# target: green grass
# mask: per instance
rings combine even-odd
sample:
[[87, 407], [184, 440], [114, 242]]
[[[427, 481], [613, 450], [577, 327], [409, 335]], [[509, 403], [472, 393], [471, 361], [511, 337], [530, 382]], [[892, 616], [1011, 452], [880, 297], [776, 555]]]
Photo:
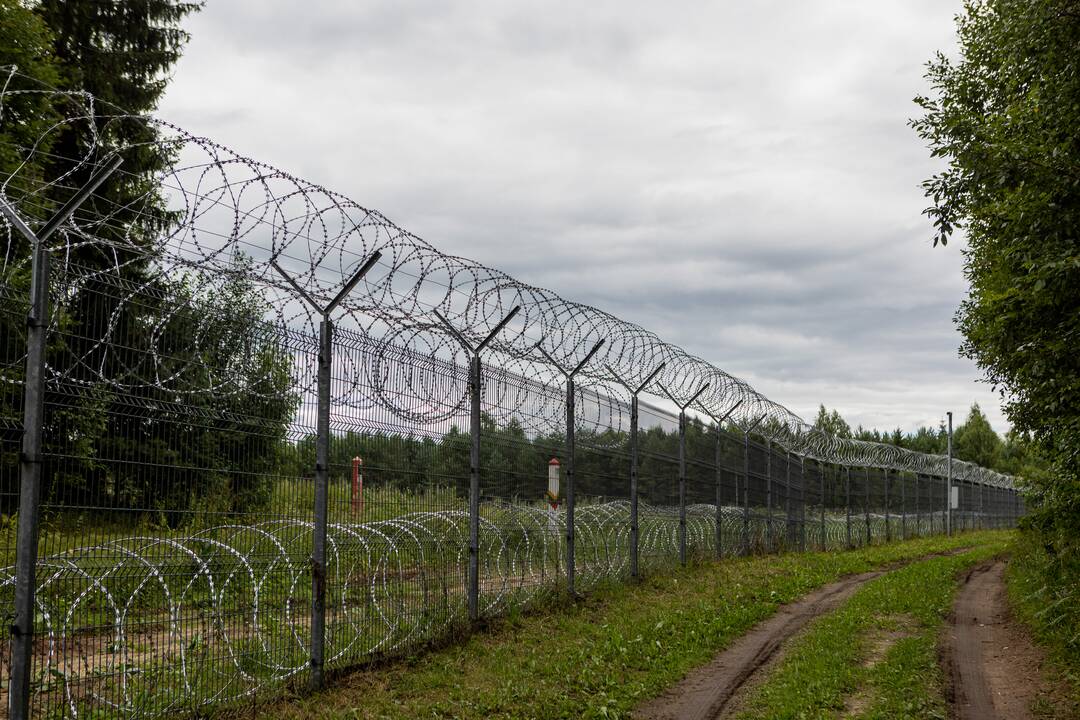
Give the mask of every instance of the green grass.
[[1035, 708], [1037, 717], [1080, 717], [1080, 558], [1051, 555], [1048, 551], [1049, 543], [1043, 542], [1036, 530], [1025, 530], [1017, 535], [1010, 548], [1012, 559], [1007, 569], [1006, 580], [1010, 605], [1018, 618], [1031, 629], [1036, 641], [1048, 651], [1050, 676], [1057, 691], [1055, 698], [1043, 698]]
[[815, 621], [794, 643], [767, 680], [755, 689], [746, 700], [739, 718], [811, 719], [844, 717], [944, 719], [947, 715], [943, 690], [943, 676], [937, 661], [938, 638], [956, 592], [958, 572], [1003, 552], [1007, 547], [1008, 533], [980, 534], [978, 546], [963, 554], [928, 559], [886, 574], [866, 584], [839, 610]]
[[275, 718], [486, 718], [490, 717], [607, 718], [627, 717], [633, 706], [660, 693], [694, 667], [702, 664], [781, 605], [846, 574], [861, 572], [895, 561], [964, 546], [980, 545], [979, 553], [994, 553], [1006, 542], [1007, 532], [983, 532], [949, 538], [933, 537], [845, 552], [793, 554], [725, 560], [654, 577], [636, 586], [605, 586], [574, 605], [554, 603], [527, 615], [513, 614], [458, 643], [433, 651], [420, 650], [414, 657], [331, 679], [331, 689], [315, 695], [303, 695], [259, 709], [260, 716]]

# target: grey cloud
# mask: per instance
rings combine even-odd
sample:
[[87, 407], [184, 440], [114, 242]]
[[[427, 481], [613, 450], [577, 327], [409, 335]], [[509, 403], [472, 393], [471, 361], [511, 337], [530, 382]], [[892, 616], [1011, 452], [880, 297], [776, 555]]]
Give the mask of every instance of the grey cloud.
[[937, 167], [906, 124], [914, 95], [924, 90], [923, 64], [935, 50], [950, 48], [958, 0], [835, 0], [660, 4], [637, 2], [556, 3], [383, 1], [369, 2], [214, 0], [189, 24], [193, 37], [160, 112], [165, 118], [346, 194], [449, 252], [464, 255], [643, 325], [740, 376], [805, 417], [822, 401], [864, 425], [911, 428], [979, 400], [999, 431], [1006, 427], [995, 398], [971, 362], [959, 358], [952, 316], [965, 291], [958, 247], [931, 250], [919, 182]]

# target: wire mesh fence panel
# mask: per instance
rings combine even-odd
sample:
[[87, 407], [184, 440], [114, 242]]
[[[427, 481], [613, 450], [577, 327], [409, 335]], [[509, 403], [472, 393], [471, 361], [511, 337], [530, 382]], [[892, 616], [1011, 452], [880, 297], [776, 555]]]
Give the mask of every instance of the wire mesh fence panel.
[[[15, 562], [17, 518], [19, 502], [19, 458], [23, 427], [23, 409], [26, 354], [26, 320], [29, 309], [29, 284], [16, 277], [7, 276], [0, 278], [0, 505], [0, 550], [3, 554], [3, 591], [0, 595], [0, 610], [7, 619], [15, 615], [11, 568]], [[7, 712], [7, 679], [10, 675], [10, 621], [0, 625], [0, 677], [4, 678], [3, 690], [0, 694], [0, 712]]]
[[639, 550], [643, 572], [654, 572], [666, 567], [674, 567], [678, 562], [678, 417], [659, 408], [643, 402], [639, 407], [639, 515], [640, 531]]
[[[69, 264], [67, 273], [53, 276], [51, 332], [45, 400], [45, 444], [37, 571], [38, 638], [31, 658], [35, 716], [156, 715], [237, 701], [305, 671], [307, 663], [310, 535], [302, 482], [289, 472], [301, 450], [289, 447], [290, 432], [302, 427], [301, 358], [312, 349], [304, 338], [284, 336], [264, 324], [258, 303], [222, 302], [216, 294], [191, 294], [166, 284], [136, 289], [112, 275]], [[204, 334], [193, 347], [192, 332], [197, 325]]]

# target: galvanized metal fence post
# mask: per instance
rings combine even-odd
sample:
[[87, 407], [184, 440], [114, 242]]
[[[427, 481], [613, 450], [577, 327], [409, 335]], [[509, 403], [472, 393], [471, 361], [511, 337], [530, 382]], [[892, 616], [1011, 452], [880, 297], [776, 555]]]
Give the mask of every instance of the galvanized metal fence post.
[[891, 474], [888, 468], [884, 468], [885, 480], [885, 538], [886, 542], [891, 542], [890, 510], [891, 492]]
[[638, 463], [638, 434], [639, 412], [639, 398], [635, 392], [631, 399], [630, 434], [629, 442], [630, 446], [630, 544], [629, 552], [630, 556], [630, 576], [635, 581], [639, 579], [639, 550]]
[[869, 546], [872, 542], [871, 526], [869, 508], [870, 510], [870, 469], [868, 465], [865, 470], [866, 485], [865, 489], [864, 506], [864, 516], [866, 532], [866, 544]]
[[851, 519], [851, 470], [850, 466], [844, 466], [845, 474], [846, 518], [846, 531], [847, 547], [852, 550], [853, 546]]
[[566, 380], [566, 399], [565, 403], [566, 419], [566, 454], [566, 533], [565, 531], [567, 592], [571, 596], [576, 595], [575, 536], [575, 513], [576, 501], [575, 497], [576, 411], [575, 384], [572, 376], [568, 376]]
[[981, 481], [979, 484], [979, 508], [978, 525], [979, 529], [985, 529], [985, 517], [984, 494], [985, 485]]
[[722, 448], [723, 424], [744, 401], [740, 400], [728, 411], [718, 418], [704, 409], [706, 414], [714, 421], [716, 433], [714, 456], [716, 487], [715, 540], [716, 556], [719, 560], [723, 555], [722, 521], [723, 523], [722, 500]]
[[907, 540], [906, 505], [906, 483], [905, 478], [902, 472], [898, 472], [898, 479], [900, 480], [901, 496], [901, 540]]
[[30, 716], [31, 681], [36, 609], [36, 569], [40, 527], [40, 494], [43, 477], [43, 447], [45, 378], [49, 312], [50, 256], [45, 244], [52, 235], [122, 163], [122, 158], [115, 154], [35, 233], [29, 228], [1, 194], [0, 211], [14, 228], [28, 240], [32, 249], [30, 303], [27, 319], [27, 354], [24, 382], [23, 430], [19, 462], [19, 510], [17, 526], [14, 595], [14, 617], [10, 626], [11, 646], [11, 666], [8, 695], [8, 708], [10, 720], [27, 720]]
[[920, 492], [920, 486], [921, 474], [916, 472], [915, 477], [915, 503], [916, 525], [916, 535], [920, 537], [923, 535], [923, 531], [921, 511]]
[[948, 420], [947, 443], [947, 474], [945, 480], [946, 484], [945, 503], [945, 508], [946, 514], [945, 518], [946, 534], [952, 536], [952, 509], [951, 505], [952, 483], [952, 413], [950, 410], [947, 414]]
[[482, 417], [481, 409], [482, 393], [482, 366], [479, 354], [475, 352], [471, 355], [468, 386], [470, 401], [470, 466], [469, 489], [469, 536], [467, 580], [467, 610], [469, 620], [474, 622], [479, 619], [479, 591], [480, 577], [479, 564], [480, 460]]
[[806, 547], [806, 488], [807, 484], [805, 470], [805, 455], [800, 455], [800, 507], [799, 522], [801, 534], [800, 535], [800, 551], [805, 551]]
[[723, 520], [722, 503], [723, 499], [722, 494], [722, 430], [721, 425], [717, 423], [716, 429], [715, 452], [716, 497], [715, 530], [715, 541], [716, 555], [717, 559], [722, 559], [723, 555]]
[[473, 622], [479, 620], [480, 552], [479, 534], [480, 506], [480, 455], [482, 424], [482, 404], [483, 382], [481, 352], [513, 318], [520, 310], [520, 306], [516, 306], [495, 326], [475, 348], [450, 322], [437, 311], [432, 311], [440, 322], [470, 355], [468, 387], [470, 402], [470, 465], [469, 488], [469, 552], [467, 574], [467, 611], [469, 620]]
[[826, 538], [825, 486], [825, 469], [820, 462], [818, 462], [820, 481], [820, 546], [823, 551], [827, 549]]
[[566, 565], [567, 591], [570, 596], [576, 595], [575, 537], [575, 510], [576, 506], [575, 489], [576, 425], [576, 390], [574, 378], [577, 374], [592, 358], [604, 344], [605, 340], [598, 341], [582, 360], [570, 371], [565, 370], [542, 346], [543, 338], [534, 346], [555, 369], [559, 370], [566, 378], [565, 416], [566, 420], [566, 461], [565, 465], [566, 491]]
[[9, 707], [10, 717], [24, 720], [30, 717], [31, 680], [35, 614], [36, 567], [39, 533], [39, 507], [42, 478], [42, 437], [44, 421], [45, 363], [48, 317], [49, 253], [39, 241], [34, 248], [31, 285], [31, 305], [27, 320], [27, 355], [24, 391], [23, 435], [20, 459], [20, 486], [14, 607], [15, 615], [11, 628], [11, 667]]
[[768, 551], [772, 553], [775, 549], [773, 521], [772, 484], [772, 458], [771, 439], [767, 439], [766, 444], [766, 492], [767, 520], [766, 524], [767, 534]]
[[686, 426], [687, 422], [684, 408], [679, 415], [679, 463], [678, 470], [679, 474], [678, 481], [679, 525], [678, 531], [679, 551], [679, 561], [682, 566], [686, 566], [686, 439]]
[[616, 382], [624, 386], [631, 393], [630, 442], [630, 573], [632, 579], [637, 580], [639, 576], [639, 485], [638, 470], [639, 430], [639, 395], [656, 377], [666, 364], [661, 362], [641, 383], [635, 387], [626, 382], [609, 366], [605, 366]]
[[270, 264], [289, 284], [320, 316], [317, 368], [316, 456], [314, 480], [312, 550], [311, 557], [312, 583], [310, 653], [309, 664], [311, 672], [309, 686], [316, 691], [323, 686], [325, 661], [326, 601], [326, 541], [327, 537], [331, 390], [332, 376], [333, 328], [330, 318], [333, 311], [359, 283], [382, 256], [378, 251], [367, 258], [332, 300], [324, 306], [319, 303], [284, 270], [278, 264], [275, 257]]
[[679, 426], [678, 494], [679, 500], [679, 529], [678, 533], [679, 553], [679, 560], [681, 565], [686, 566], [686, 430], [687, 422], [686, 409], [709, 387], [709, 383], [705, 383], [686, 403], [680, 403], [666, 388], [662, 388], [671, 400], [678, 406], [680, 411], [678, 420]]
[[744, 430], [744, 456], [743, 509], [742, 555], [750, 555], [750, 539], [749, 496], [748, 490], [750, 473], [750, 454], [749, 433]]
[[332, 358], [332, 323], [325, 314], [320, 324], [318, 363], [316, 463], [314, 485], [314, 528], [312, 558], [312, 618], [310, 663], [312, 688], [322, 688], [325, 655], [326, 544], [328, 507], [330, 390]]

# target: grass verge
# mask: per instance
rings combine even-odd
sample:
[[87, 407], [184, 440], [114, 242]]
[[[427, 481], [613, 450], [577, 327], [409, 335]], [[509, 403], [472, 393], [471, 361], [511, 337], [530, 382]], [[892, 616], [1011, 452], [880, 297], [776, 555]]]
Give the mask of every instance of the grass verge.
[[788, 554], [710, 562], [649, 579], [638, 585], [604, 587], [577, 603], [504, 618], [457, 644], [400, 661], [333, 678], [330, 690], [259, 707], [260, 718], [620, 718], [643, 700], [654, 697], [785, 603], [846, 574], [862, 572], [893, 562], [966, 546], [980, 546], [980, 552], [995, 553], [1010, 535], [1003, 532], [980, 532], [948, 538], [933, 537], [845, 552]]
[[948, 717], [944, 694], [944, 677], [937, 660], [937, 642], [957, 589], [957, 573], [1005, 551], [1010, 536], [1001, 533], [962, 536], [978, 540], [977, 546], [959, 555], [931, 558], [891, 572], [866, 583], [842, 608], [814, 622], [793, 644], [771, 675], [748, 696], [737, 716], [741, 720], [756, 718], [854, 718], [939, 719]]
[[1007, 568], [1006, 581], [1010, 606], [1014, 613], [1031, 631], [1036, 641], [1048, 651], [1052, 684], [1057, 690], [1056, 697], [1042, 699], [1033, 709], [1038, 717], [1080, 717], [1080, 558], [1056, 556], [1050, 553], [1051, 543], [1041, 541], [1037, 530], [1031, 529], [1018, 533], [1010, 548], [1012, 559]]

